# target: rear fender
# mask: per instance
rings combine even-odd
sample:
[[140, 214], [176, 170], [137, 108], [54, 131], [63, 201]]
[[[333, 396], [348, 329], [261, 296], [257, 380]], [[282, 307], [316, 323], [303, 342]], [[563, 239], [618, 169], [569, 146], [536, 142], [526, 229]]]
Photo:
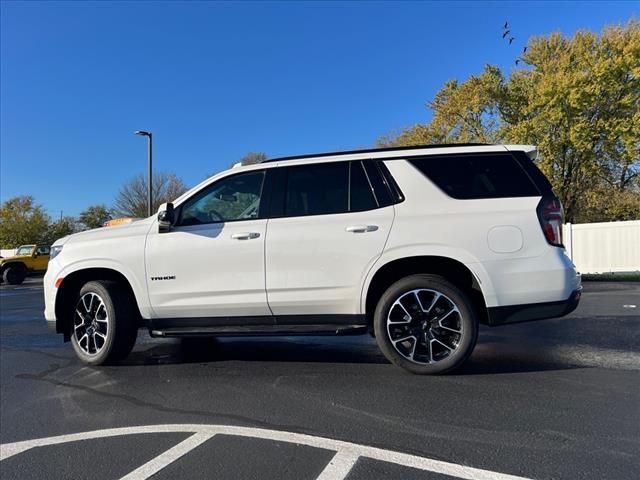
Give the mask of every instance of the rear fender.
[[366, 312], [366, 305], [367, 295], [371, 282], [378, 270], [389, 263], [398, 260], [405, 258], [426, 256], [441, 257], [454, 260], [466, 266], [475, 278], [481, 290], [487, 307], [497, 305], [497, 301], [494, 286], [487, 272], [481, 263], [474, 257], [466, 251], [443, 245], [409, 245], [385, 251], [368, 272], [363, 283], [360, 302], [361, 313]]

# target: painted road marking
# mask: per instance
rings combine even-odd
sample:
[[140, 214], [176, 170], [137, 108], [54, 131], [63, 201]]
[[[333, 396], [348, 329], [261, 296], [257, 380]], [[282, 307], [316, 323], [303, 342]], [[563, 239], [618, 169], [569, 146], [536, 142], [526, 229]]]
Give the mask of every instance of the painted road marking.
[[636, 305], [630, 304], [627, 304], [623, 305], [623, 308], [636, 308]]
[[346, 478], [360, 456], [354, 451], [349, 450], [349, 451], [343, 449], [338, 451], [317, 478], [316, 480], [341, 480]]
[[143, 480], [149, 478], [167, 466], [208, 440], [214, 436], [214, 434], [204, 433], [196, 433], [177, 445], [166, 451], [125, 476], [120, 480]]
[[170, 424], [106, 429], [37, 439], [4, 444], [0, 445], [0, 461], [36, 447], [63, 444], [69, 442], [138, 434], [177, 433], [193, 433], [193, 435], [122, 478], [128, 480], [144, 480], [148, 478], [208, 440], [218, 434], [262, 439], [308, 446], [337, 452], [318, 478], [322, 480], [333, 479], [340, 480], [346, 477], [360, 457], [376, 460], [468, 480], [526, 480], [525, 478], [399, 452], [338, 440], [298, 433], [249, 427], [224, 425]]

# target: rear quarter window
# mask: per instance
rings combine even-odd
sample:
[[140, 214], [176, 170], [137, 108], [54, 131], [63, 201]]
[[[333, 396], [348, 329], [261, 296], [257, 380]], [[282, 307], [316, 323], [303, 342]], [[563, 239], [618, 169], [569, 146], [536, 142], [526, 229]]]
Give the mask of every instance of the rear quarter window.
[[542, 194], [529, 176], [510, 153], [470, 154], [429, 156], [409, 159], [407, 160], [442, 190], [450, 196], [457, 199], [477, 199], [538, 196]]

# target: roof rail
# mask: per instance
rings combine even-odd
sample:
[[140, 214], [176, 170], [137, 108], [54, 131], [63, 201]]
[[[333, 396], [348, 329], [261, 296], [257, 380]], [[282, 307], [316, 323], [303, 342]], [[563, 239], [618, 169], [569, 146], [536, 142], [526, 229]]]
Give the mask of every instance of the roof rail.
[[458, 147], [479, 146], [486, 146], [491, 144], [481, 143], [455, 143], [451, 144], [434, 144], [394, 147], [388, 147], [368, 149], [342, 151], [318, 153], [312, 154], [299, 155], [282, 157], [264, 160], [262, 163], [267, 163], [271, 162], [293, 160], [307, 158], [312, 158], [353, 154], [369, 153], [390, 151], [407, 150], [412, 150], [432, 148]]

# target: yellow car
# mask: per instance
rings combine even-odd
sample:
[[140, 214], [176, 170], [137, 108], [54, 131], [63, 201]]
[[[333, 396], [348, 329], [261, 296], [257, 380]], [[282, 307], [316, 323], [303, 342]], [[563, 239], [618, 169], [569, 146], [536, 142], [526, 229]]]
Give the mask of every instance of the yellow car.
[[49, 245], [22, 245], [17, 250], [15, 255], [10, 257], [0, 259], [0, 280], [12, 285], [21, 284], [28, 275], [42, 273], [46, 271], [48, 266], [50, 249]]

